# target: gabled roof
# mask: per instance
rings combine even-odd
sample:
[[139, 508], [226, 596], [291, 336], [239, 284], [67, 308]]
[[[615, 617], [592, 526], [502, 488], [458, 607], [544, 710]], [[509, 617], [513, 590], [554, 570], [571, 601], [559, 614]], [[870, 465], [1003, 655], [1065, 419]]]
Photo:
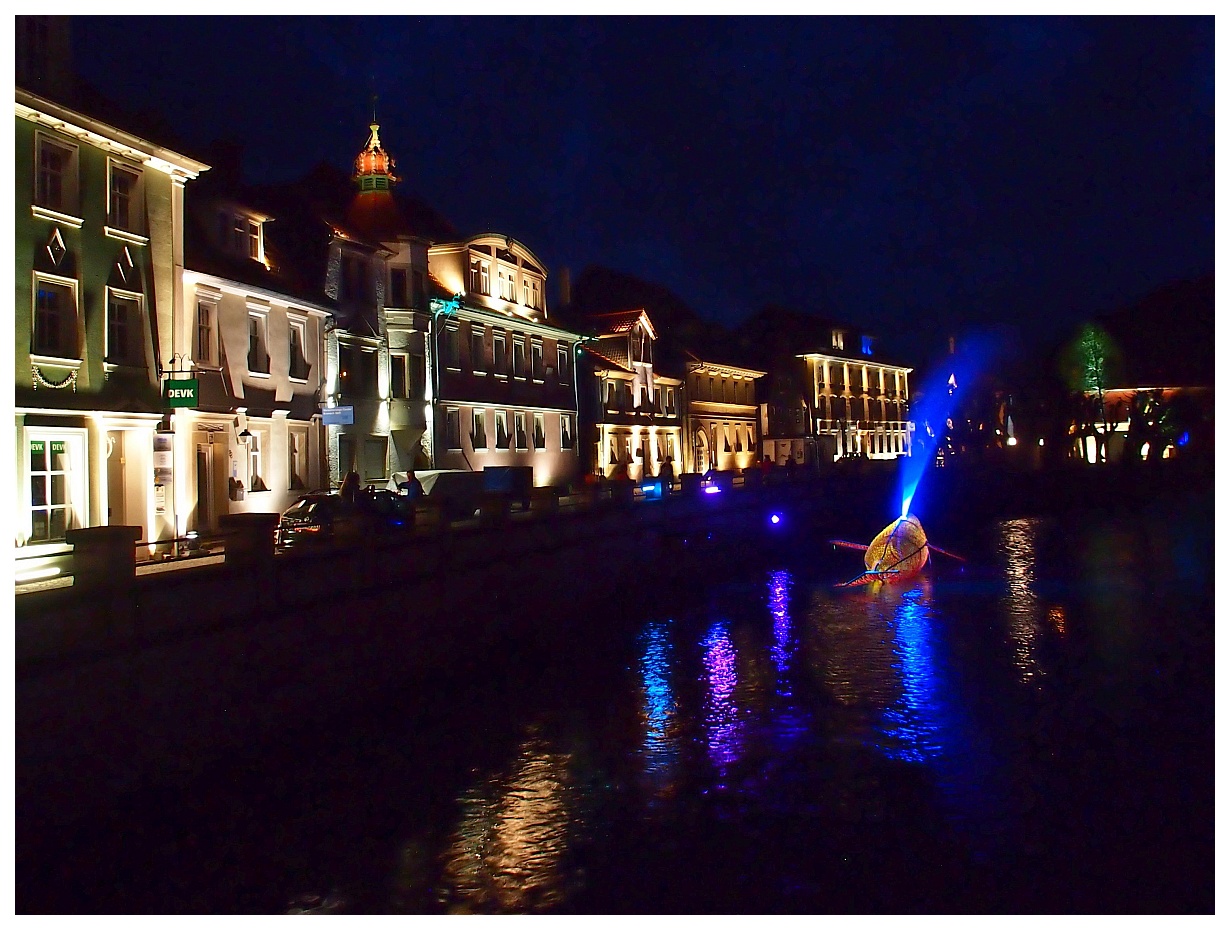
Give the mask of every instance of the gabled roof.
[[588, 344], [582, 344], [581, 349], [593, 356], [607, 367], [614, 368], [629, 374], [635, 373], [630, 369], [609, 357]]
[[615, 335], [630, 332], [638, 322], [643, 322], [651, 337], [656, 340], [657, 334], [647, 313], [643, 307], [638, 309], [593, 315], [591, 319], [595, 323], [598, 333], [602, 335]]

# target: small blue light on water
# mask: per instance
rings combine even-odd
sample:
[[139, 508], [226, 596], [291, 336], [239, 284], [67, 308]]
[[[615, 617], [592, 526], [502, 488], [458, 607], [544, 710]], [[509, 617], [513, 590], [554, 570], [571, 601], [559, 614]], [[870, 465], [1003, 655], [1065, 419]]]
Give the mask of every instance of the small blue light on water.
[[704, 493], [709, 494], [716, 494], [721, 492], [721, 488], [714, 485], [703, 488]]
[[773, 513], [770, 517], [770, 521], [772, 524], [777, 525], [781, 523], [782, 519], [781, 515], [777, 513]]

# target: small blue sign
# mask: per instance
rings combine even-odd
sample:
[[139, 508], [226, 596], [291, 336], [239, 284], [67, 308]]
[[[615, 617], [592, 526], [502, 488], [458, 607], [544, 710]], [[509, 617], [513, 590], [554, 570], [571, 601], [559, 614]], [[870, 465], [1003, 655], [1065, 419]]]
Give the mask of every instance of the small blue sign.
[[322, 409], [322, 422], [326, 425], [352, 425], [354, 422], [354, 409], [352, 405], [345, 405], [326, 408]]

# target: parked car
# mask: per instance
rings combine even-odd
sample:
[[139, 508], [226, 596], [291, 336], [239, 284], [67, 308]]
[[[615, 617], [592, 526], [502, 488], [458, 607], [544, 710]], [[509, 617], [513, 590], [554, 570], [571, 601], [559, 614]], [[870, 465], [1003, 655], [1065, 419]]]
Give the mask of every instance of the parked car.
[[284, 512], [277, 527], [276, 544], [279, 549], [324, 544], [341, 545], [371, 537], [393, 537], [407, 533], [413, 528], [415, 512], [414, 503], [408, 497], [385, 490], [361, 490], [352, 504], [335, 493], [316, 492], [306, 495]]

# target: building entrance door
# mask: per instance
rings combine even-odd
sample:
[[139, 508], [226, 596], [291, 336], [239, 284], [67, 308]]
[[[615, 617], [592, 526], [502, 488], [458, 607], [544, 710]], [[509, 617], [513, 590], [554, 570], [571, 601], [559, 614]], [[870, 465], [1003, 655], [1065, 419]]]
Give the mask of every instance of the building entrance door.
[[197, 503], [194, 528], [199, 533], [211, 532], [215, 521], [213, 494], [214, 480], [211, 447], [208, 443], [196, 443], [196, 497]]

